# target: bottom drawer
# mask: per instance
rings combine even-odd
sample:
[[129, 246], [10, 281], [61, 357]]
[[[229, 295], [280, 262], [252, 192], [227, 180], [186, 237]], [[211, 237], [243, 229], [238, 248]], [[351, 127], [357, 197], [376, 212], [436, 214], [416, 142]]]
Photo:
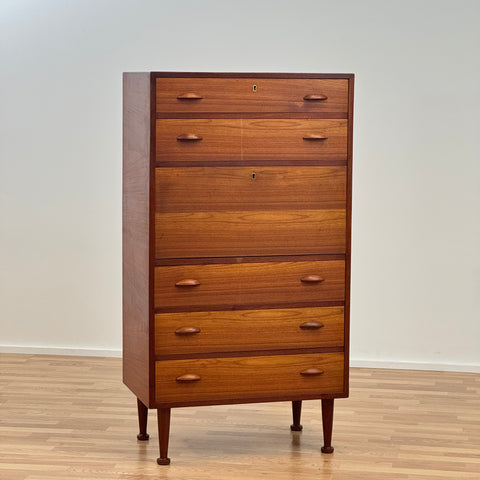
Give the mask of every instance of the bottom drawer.
[[312, 354], [242, 357], [156, 361], [156, 402], [189, 402], [247, 397], [304, 394], [339, 393], [343, 392], [344, 354], [340, 353]]

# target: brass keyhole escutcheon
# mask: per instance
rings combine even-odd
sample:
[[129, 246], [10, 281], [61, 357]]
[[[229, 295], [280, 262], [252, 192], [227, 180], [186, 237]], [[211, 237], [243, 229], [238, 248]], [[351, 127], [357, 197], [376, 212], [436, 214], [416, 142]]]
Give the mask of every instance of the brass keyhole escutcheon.
[[254, 172], [252, 172], [252, 178], [254, 181], [256, 177], [256, 173]]
[[255, 93], [257, 92], [257, 85], [253, 85], [253, 89], [252, 87], [253, 93]]

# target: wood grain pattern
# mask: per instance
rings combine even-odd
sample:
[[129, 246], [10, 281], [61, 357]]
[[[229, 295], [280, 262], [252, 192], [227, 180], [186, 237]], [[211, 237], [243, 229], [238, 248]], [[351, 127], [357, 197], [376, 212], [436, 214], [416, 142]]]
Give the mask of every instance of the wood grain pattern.
[[150, 341], [150, 202], [150, 74], [125, 74], [123, 80], [123, 232], [123, 381], [145, 405], [149, 406]]
[[157, 168], [155, 173], [156, 183], [156, 211], [161, 213], [219, 211], [251, 211], [309, 209], [346, 209], [346, 167], [313, 166], [281, 167], [276, 166], [240, 167], [213, 167]]
[[[156, 160], [161, 161], [212, 160], [224, 159], [231, 160], [241, 159], [242, 130], [241, 125], [242, 121], [237, 119], [160, 119], [156, 121]], [[203, 137], [201, 141], [189, 142], [182, 142], [177, 140], [178, 135], [195, 135]]]
[[0, 478], [7, 480], [155, 480], [161, 478], [207, 480], [222, 478], [236, 480], [269, 478], [277, 480], [476, 480], [480, 477], [480, 407], [480, 375], [476, 373], [351, 368], [351, 397], [347, 400], [335, 400], [334, 456], [321, 455], [322, 426], [319, 400], [303, 401], [302, 413], [304, 428], [302, 433], [290, 432], [292, 413], [291, 402], [259, 403], [173, 409], [170, 448], [172, 466], [163, 468], [154, 461], [158, 454], [155, 412], [150, 412], [148, 423], [151, 439], [147, 442], [137, 442], [136, 435], [138, 427], [134, 396], [121, 383], [122, 363], [120, 358], [83, 357], [2, 353], [0, 357], [0, 388], [2, 393]]
[[[220, 352], [230, 351], [267, 350], [287, 348], [309, 348], [333, 346], [343, 346], [343, 331], [344, 311], [343, 307], [326, 307], [322, 308], [301, 308], [227, 311], [181, 313], [155, 314], [155, 351], [158, 356], [179, 353]], [[189, 335], [177, 335], [177, 330], [188, 327], [197, 328], [197, 333]], [[306, 329], [301, 326], [307, 322], [322, 324], [323, 327], [316, 329]]]
[[[231, 305], [231, 310], [242, 304], [257, 305], [277, 303], [279, 308], [283, 305], [294, 302], [320, 302], [326, 300], [344, 301], [344, 261], [332, 261], [302, 262], [293, 262], [191, 265], [155, 267], [155, 307], [184, 307], [187, 311], [191, 306]], [[192, 289], [183, 289], [175, 287], [175, 283], [181, 278], [196, 278], [202, 283]], [[317, 274], [325, 278], [324, 282], [317, 284], [306, 284], [301, 282], [301, 278], [309, 274]]]
[[[160, 162], [165, 161], [196, 161], [253, 160], [319, 160], [323, 159], [338, 160], [346, 160], [347, 152], [347, 120], [334, 119], [201, 119], [157, 119], [156, 124], [156, 160]], [[202, 137], [201, 141], [182, 142], [177, 140], [178, 135], [194, 135]], [[303, 136], [320, 135], [328, 138], [319, 142], [304, 140]]]
[[[309, 394], [326, 391], [340, 393], [343, 388], [343, 353], [331, 353], [327, 354], [317, 354], [219, 358], [184, 360], [176, 360], [156, 362], [156, 399], [160, 402], [176, 401], [196, 399], [201, 400], [217, 399], [277, 393]], [[194, 374], [201, 377], [200, 381], [179, 383], [175, 380], [183, 374]], [[323, 375], [305, 376], [300, 373], [310, 368], [317, 368], [324, 371]]]
[[156, 236], [155, 251], [156, 258], [185, 258], [226, 256], [328, 254], [345, 253], [345, 210], [284, 210], [282, 211], [244, 211], [173, 213], [156, 213]]
[[[245, 119], [242, 123], [242, 159], [256, 159], [260, 158], [268, 160], [273, 158], [297, 160], [315, 160], [327, 158], [331, 160], [345, 160], [347, 153], [347, 120], [309, 119], [305, 120], [285, 119], [278, 120], [262, 119]], [[326, 138], [321, 141], [312, 141], [304, 140], [305, 136], [312, 135]]]
[[[220, 112], [325, 112], [346, 112], [348, 107], [348, 79], [312, 79], [304, 78], [295, 80], [274, 78], [176, 78], [157, 78], [156, 82], [157, 88], [157, 111], [165, 113], [184, 112], [195, 113]], [[321, 95], [328, 98], [321, 101], [310, 101], [303, 98], [309, 95]], [[181, 99], [177, 97], [190, 93], [203, 97], [200, 99]], [[256, 84], [256, 91], [252, 88]]]
[[348, 127], [347, 160], [347, 193], [346, 197], [347, 201], [346, 216], [346, 234], [345, 279], [345, 369], [345, 391], [348, 391], [350, 348], [350, 301], [351, 267], [351, 236], [352, 214], [352, 195], [353, 173], [353, 140], [354, 100], [354, 75], [349, 78], [349, 96]]

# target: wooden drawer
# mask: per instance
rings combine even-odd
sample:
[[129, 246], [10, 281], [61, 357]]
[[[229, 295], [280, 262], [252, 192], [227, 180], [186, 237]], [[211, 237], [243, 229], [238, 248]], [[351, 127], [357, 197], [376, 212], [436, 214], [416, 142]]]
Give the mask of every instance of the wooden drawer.
[[309, 348], [343, 346], [344, 342], [344, 307], [320, 307], [318, 308], [299, 308], [227, 311], [216, 311], [181, 313], [165, 313], [155, 315], [155, 355], [264, 350], [295, 348]]
[[311, 354], [218, 358], [163, 361], [156, 362], [156, 401], [161, 402], [199, 401], [247, 397], [304, 394], [341, 393], [343, 389], [344, 353], [329, 353], [327, 354]]
[[158, 78], [156, 85], [156, 108], [159, 113], [184, 113], [232, 112], [236, 113], [247, 112], [292, 112], [296, 113], [339, 112], [344, 113], [348, 111], [348, 79], [274, 79], [250, 78]]
[[287, 210], [283, 211], [259, 211], [203, 212], [181, 213], [156, 213], [156, 234], [155, 253], [157, 258], [185, 258], [235, 256], [296, 255], [309, 254], [341, 254], [345, 252], [346, 227], [346, 210]]
[[187, 311], [193, 307], [201, 307], [208, 311], [209, 306], [225, 307], [230, 310], [251, 305], [300, 306], [297, 304], [306, 302], [311, 303], [326, 301], [343, 302], [345, 293], [345, 266], [343, 260], [322, 261], [273, 262], [249, 263], [164, 266], [155, 268], [154, 289], [155, 308], [165, 308], [176, 307]]
[[281, 160], [285, 161], [312, 160], [347, 161], [347, 120], [337, 119], [217, 119], [158, 119], [156, 125], [156, 160], [160, 162], [183, 162], [261, 160]]
[[346, 209], [346, 166], [298, 166], [294, 167], [268, 166], [244, 167], [213, 167], [173, 167], [157, 168], [155, 173], [156, 191], [155, 197], [156, 213], [163, 213], [221, 211], [253, 211], [307, 209]]

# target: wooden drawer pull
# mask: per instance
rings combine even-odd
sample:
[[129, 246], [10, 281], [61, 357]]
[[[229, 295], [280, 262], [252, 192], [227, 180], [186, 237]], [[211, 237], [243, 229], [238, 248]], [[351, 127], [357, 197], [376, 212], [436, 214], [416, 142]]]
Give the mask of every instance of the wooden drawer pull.
[[315, 134], [309, 134], [311, 135], [307, 135], [303, 136], [303, 140], [312, 141], [320, 141], [327, 140], [328, 138], [321, 135]]
[[306, 370], [300, 372], [301, 375], [306, 376], [318, 376], [323, 374], [325, 372], [322, 370], [320, 370], [316, 368], [310, 368]]
[[193, 374], [185, 374], [176, 378], [176, 381], [179, 382], [193, 382], [201, 380], [201, 378], [199, 375]]
[[189, 100], [198, 100], [203, 98], [202, 96], [192, 92], [188, 92], [177, 96], [177, 99], [184, 100], [184, 99]]
[[191, 335], [196, 334], [201, 332], [201, 329], [197, 327], [180, 327], [182, 328], [178, 328], [175, 332], [176, 335]]
[[180, 287], [192, 287], [200, 285], [200, 283], [198, 280], [194, 279], [184, 279], [175, 283], [175, 286]]
[[320, 283], [324, 281], [324, 278], [321, 277], [317, 275], [308, 275], [302, 278], [301, 277], [301, 282], [308, 283]]
[[318, 322], [312, 321], [311, 322], [307, 322], [303, 323], [300, 325], [300, 329], [305, 330], [317, 330], [324, 327], [324, 324]]
[[182, 134], [177, 136], [177, 141], [200, 141], [204, 138], [202, 136], [194, 134], [188, 133], [190, 134]]
[[306, 101], [324, 101], [328, 99], [329, 98], [325, 95], [321, 94], [308, 94], [310, 95], [306, 95], [302, 98]]

